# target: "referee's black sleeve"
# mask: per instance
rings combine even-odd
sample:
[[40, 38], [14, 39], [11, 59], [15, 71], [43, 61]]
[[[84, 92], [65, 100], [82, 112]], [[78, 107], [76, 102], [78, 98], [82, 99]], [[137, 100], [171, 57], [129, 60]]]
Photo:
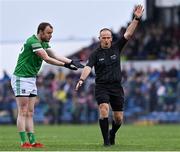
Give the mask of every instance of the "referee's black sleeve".
[[124, 37], [119, 38], [114, 44], [114, 46], [118, 48], [120, 52], [121, 52], [123, 48], [127, 43], [128, 40], [123, 36]]
[[95, 52], [97, 51], [94, 51], [90, 56], [87, 64], [85, 65], [91, 67], [92, 68], [95, 64], [96, 59], [95, 56]]

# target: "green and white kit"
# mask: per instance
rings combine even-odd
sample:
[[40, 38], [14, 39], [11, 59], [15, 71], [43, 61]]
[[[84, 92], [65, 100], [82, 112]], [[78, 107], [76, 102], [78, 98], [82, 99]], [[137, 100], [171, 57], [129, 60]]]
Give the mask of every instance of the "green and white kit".
[[42, 49], [46, 50], [50, 47], [48, 43], [49, 42], [42, 42], [34, 35], [30, 37], [29, 37], [26, 42], [23, 46], [20, 52], [15, 70], [12, 77], [11, 82], [12, 87], [15, 94], [15, 96], [27, 96], [31, 94], [36, 95], [37, 95], [36, 78], [37, 75], [41, 67], [43, 61], [35, 52]]

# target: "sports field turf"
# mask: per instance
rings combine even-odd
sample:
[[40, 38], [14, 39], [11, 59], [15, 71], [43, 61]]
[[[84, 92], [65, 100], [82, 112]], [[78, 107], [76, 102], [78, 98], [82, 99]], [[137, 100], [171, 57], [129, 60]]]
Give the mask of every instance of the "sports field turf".
[[[108, 147], [102, 147], [102, 140], [100, 132], [98, 125], [62, 125], [56, 126], [58, 125], [52, 126], [41, 125], [36, 127], [36, 133], [38, 141], [41, 141], [46, 146], [41, 149], [33, 149], [29, 151], [33, 151], [37, 150], [48, 151], [97, 151], [142, 151], [140, 150], [147, 151], [152, 151], [156, 150], [161, 151], [165, 150], [176, 151], [180, 151], [180, 125], [164, 125], [146, 126], [124, 125], [122, 127], [119, 131], [117, 135], [116, 145]], [[24, 149], [19, 148], [19, 138], [18, 134], [16, 130], [16, 126], [4, 126], [0, 125], [0, 150], [3, 151], [19, 151]]]

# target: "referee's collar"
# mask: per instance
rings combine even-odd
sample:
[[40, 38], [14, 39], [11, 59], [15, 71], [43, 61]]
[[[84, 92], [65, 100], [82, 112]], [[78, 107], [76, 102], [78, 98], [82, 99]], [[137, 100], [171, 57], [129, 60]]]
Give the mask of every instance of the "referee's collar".
[[99, 51], [108, 50], [112, 48], [112, 45], [111, 47], [106, 49], [107, 48], [102, 48], [100, 45], [97, 49], [97, 51]]

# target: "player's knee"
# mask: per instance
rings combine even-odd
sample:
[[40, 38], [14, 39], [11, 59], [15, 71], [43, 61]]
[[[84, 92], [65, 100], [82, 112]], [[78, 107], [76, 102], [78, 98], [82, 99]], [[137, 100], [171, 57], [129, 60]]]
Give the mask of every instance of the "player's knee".
[[33, 117], [34, 116], [34, 112], [35, 111], [31, 110], [27, 112], [27, 117]]
[[20, 111], [19, 109], [18, 115], [25, 117], [26, 117], [27, 113], [27, 108], [20, 108]]

